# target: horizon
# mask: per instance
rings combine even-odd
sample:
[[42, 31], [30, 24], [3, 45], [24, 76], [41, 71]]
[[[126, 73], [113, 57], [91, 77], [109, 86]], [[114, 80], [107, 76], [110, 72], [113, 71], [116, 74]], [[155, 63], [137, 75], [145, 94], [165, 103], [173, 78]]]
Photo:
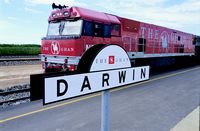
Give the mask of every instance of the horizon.
[[[86, 2], [83, 0], [27, 0], [16, 1], [12, 0], [2, 0], [0, 3], [1, 8], [0, 9], [0, 35], [1, 33], [0, 42], [2, 44], [36, 44], [41, 45], [41, 38], [47, 35], [46, 34], [48, 23], [48, 18], [52, 10], [51, 4], [55, 2], [57, 4], [73, 6], [78, 6], [89, 9], [107, 13], [131, 19], [138, 21], [152, 24], [165, 27], [176, 30], [195, 35], [200, 35], [200, 1], [196, 0], [179, 0], [175, 1], [165, 0], [151, 0], [151, 2], [144, 0], [137, 1], [135, 0], [124, 0], [123, 2], [119, 0], [114, 1], [108, 0], [95, 1], [89, 0]], [[86, 3], [90, 3], [89, 5]]]

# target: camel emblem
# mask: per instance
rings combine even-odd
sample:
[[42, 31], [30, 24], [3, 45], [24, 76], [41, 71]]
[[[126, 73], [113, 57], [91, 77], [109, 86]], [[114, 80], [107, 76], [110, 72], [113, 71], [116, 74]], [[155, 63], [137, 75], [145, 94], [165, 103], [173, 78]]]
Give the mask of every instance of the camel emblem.
[[54, 41], [53, 41], [51, 45], [51, 50], [53, 54], [59, 54], [60, 50], [60, 47], [58, 42]]

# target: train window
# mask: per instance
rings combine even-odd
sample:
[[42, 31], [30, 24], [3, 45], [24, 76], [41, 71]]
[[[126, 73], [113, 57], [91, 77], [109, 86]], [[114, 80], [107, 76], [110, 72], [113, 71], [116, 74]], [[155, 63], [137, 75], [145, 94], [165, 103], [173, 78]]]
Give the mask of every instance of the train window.
[[179, 35], [178, 37], [178, 41], [180, 41], [181, 37]]
[[116, 24], [112, 24], [111, 27], [111, 35], [114, 36], [120, 36], [120, 25]]
[[98, 37], [102, 37], [103, 30], [102, 29], [102, 24], [98, 23], [94, 23], [94, 36]]
[[142, 38], [139, 38], [138, 41], [138, 52], [145, 52], [146, 46], [146, 39]]
[[105, 23], [104, 28], [104, 32], [103, 30], [104, 34], [104, 37], [108, 37], [107, 38], [111, 36], [111, 26], [110, 25], [106, 25]]
[[88, 21], [84, 21], [83, 31], [83, 35], [89, 36], [93, 36], [93, 23]]
[[139, 42], [138, 40], [139, 44], [146, 44], [146, 39], [142, 38], [137, 39], [139, 40]]

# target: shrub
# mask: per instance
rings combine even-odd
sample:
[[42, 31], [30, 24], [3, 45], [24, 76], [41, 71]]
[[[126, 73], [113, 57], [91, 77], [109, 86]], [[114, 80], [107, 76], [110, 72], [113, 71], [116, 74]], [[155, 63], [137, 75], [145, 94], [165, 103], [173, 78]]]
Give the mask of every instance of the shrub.
[[40, 54], [40, 50], [41, 46], [40, 45], [30, 44], [0, 44], [0, 55], [36, 55]]

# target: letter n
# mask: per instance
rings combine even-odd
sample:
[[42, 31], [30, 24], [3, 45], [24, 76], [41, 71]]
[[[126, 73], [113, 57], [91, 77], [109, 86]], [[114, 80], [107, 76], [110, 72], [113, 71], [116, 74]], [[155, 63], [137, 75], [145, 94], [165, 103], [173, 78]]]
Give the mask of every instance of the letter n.
[[146, 74], [146, 68], [141, 68], [141, 79], [145, 78]]

